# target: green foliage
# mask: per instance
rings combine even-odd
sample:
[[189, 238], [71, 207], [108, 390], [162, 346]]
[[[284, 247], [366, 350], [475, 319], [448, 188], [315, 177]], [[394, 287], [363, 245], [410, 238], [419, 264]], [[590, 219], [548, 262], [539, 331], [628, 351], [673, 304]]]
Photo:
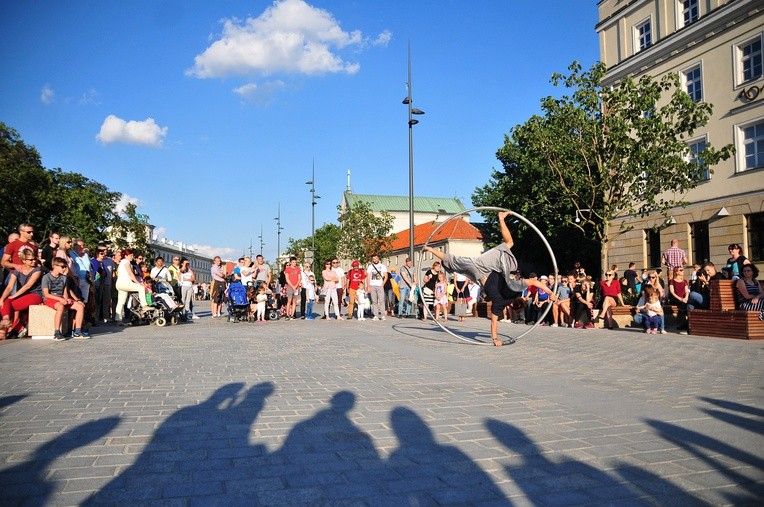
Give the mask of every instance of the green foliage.
[[15, 230], [22, 221], [35, 226], [36, 240], [43, 241], [53, 231], [73, 237], [82, 238], [88, 246], [94, 246], [101, 241], [107, 240], [107, 230], [111, 227], [115, 242], [121, 247], [127, 246], [128, 238], [137, 238], [133, 247], [143, 254], [149, 253], [145, 229], [146, 218], [136, 214], [134, 205], [124, 216], [119, 216], [114, 212], [120, 193], [111, 191], [104, 185], [77, 173], [64, 172], [60, 169], [46, 169], [42, 164], [40, 156], [36, 149], [23, 141], [17, 131], [0, 122], [0, 210], [0, 230], [6, 233]]
[[346, 259], [357, 259], [363, 261], [370, 259], [373, 254], [378, 253], [383, 256], [391, 247], [396, 235], [390, 235], [394, 219], [392, 215], [383, 211], [379, 217], [374, 214], [368, 202], [358, 202], [351, 208], [347, 208], [344, 212], [338, 205], [340, 228], [340, 235], [337, 250], [337, 256]]
[[147, 231], [148, 217], [145, 215], [138, 214], [136, 205], [129, 202], [121, 215], [114, 214], [110, 224], [110, 235], [112, 246], [116, 249], [132, 248], [137, 256], [142, 255], [147, 258], [153, 257], [153, 251], [149, 248]]
[[[338, 225], [334, 224], [325, 224], [315, 230], [314, 271], [324, 260], [331, 259], [337, 256], [337, 245], [339, 241], [340, 233], [340, 229]], [[309, 235], [307, 238], [299, 239], [289, 238], [287, 250], [291, 255], [295, 255], [301, 263], [304, 261], [306, 253], [312, 249], [312, 239]]]
[[[683, 196], [697, 185], [706, 169], [731, 156], [734, 148], [730, 145], [717, 149], [709, 145], [698, 157], [702, 162], [690, 161], [687, 142], [697, 130], [705, 126], [712, 115], [712, 105], [704, 102], [695, 103], [682, 88], [677, 74], [668, 74], [658, 80], [646, 75], [636, 80], [627, 77], [611, 88], [601, 85], [607, 68], [599, 62], [584, 72], [579, 63], [575, 62], [568, 68], [570, 75], [553, 74], [551, 82], [570, 91], [558, 98], [548, 96], [541, 101], [542, 113], [513, 128], [497, 155], [504, 165], [504, 172], [493, 172], [491, 183], [475, 190], [473, 203], [502, 202], [504, 206], [517, 210], [538, 226], [575, 228], [605, 247], [610, 221], [621, 216], [645, 216], [656, 212], [666, 216], [671, 208], [687, 205]], [[629, 229], [624, 223], [621, 231]]]

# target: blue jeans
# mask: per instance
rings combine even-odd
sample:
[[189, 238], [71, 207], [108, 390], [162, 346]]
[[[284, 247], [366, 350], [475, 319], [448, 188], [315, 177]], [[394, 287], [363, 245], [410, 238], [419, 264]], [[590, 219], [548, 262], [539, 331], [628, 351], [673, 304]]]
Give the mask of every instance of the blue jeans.
[[702, 309], [707, 309], [710, 305], [710, 301], [707, 301], [700, 293], [694, 292], [690, 292], [689, 295], [687, 306], [688, 309], [693, 309], [697, 308]]
[[[399, 288], [400, 295], [400, 299], [398, 303], [398, 316], [406, 315], [410, 315], [410, 305], [409, 298], [411, 289], [410, 287], [401, 285]], [[404, 313], [404, 307], [408, 310]]]
[[309, 300], [307, 303], [306, 308], [306, 312], [304, 316], [308, 317], [312, 317], [313, 311], [314, 300]]
[[[637, 312], [634, 317], [634, 323], [638, 326], [644, 326], [647, 322], [648, 317], [645, 313]], [[660, 314], [660, 329], [665, 331], [665, 316]]]

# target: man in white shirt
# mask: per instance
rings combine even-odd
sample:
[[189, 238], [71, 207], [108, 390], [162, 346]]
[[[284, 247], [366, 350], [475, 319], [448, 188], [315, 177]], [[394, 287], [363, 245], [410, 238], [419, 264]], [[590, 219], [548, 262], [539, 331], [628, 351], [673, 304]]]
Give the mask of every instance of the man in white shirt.
[[389, 276], [386, 266], [380, 262], [379, 254], [372, 255], [372, 263], [367, 267], [368, 283], [368, 289], [370, 293], [372, 301], [372, 308], [373, 320], [386, 320], [385, 314], [386, 310], [385, 301], [384, 286]]

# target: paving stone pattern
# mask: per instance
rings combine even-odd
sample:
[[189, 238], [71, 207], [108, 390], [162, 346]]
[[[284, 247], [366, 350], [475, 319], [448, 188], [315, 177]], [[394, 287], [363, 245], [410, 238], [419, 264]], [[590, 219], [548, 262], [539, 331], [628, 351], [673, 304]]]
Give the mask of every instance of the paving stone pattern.
[[[429, 322], [393, 319], [382, 322], [292, 321], [232, 324], [203, 312], [200, 321], [169, 327], [97, 327], [91, 341], [10, 340], [0, 343], [0, 505], [550, 505], [761, 505], [764, 501], [764, 448], [763, 343], [620, 331], [539, 328], [509, 347], [474, 346], [454, 339]], [[487, 319], [448, 323], [452, 330], [487, 340]], [[506, 325], [501, 332], [517, 336], [526, 326]]]

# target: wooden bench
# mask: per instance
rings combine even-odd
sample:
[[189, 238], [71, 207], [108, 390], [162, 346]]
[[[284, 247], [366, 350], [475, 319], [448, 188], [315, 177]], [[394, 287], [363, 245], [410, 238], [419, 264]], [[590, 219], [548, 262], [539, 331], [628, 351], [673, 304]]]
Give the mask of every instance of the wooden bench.
[[727, 280], [712, 280], [709, 285], [710, 289], [710, 301], [708, 310], [695, 309], [688, 312], [689, 328], [689, 334], [740, 339], [764, 339], [764, 323], [758, 319], [759, 311], [753, 311], [737, 310], [735, 305], [734, 288], [734, 282]]

